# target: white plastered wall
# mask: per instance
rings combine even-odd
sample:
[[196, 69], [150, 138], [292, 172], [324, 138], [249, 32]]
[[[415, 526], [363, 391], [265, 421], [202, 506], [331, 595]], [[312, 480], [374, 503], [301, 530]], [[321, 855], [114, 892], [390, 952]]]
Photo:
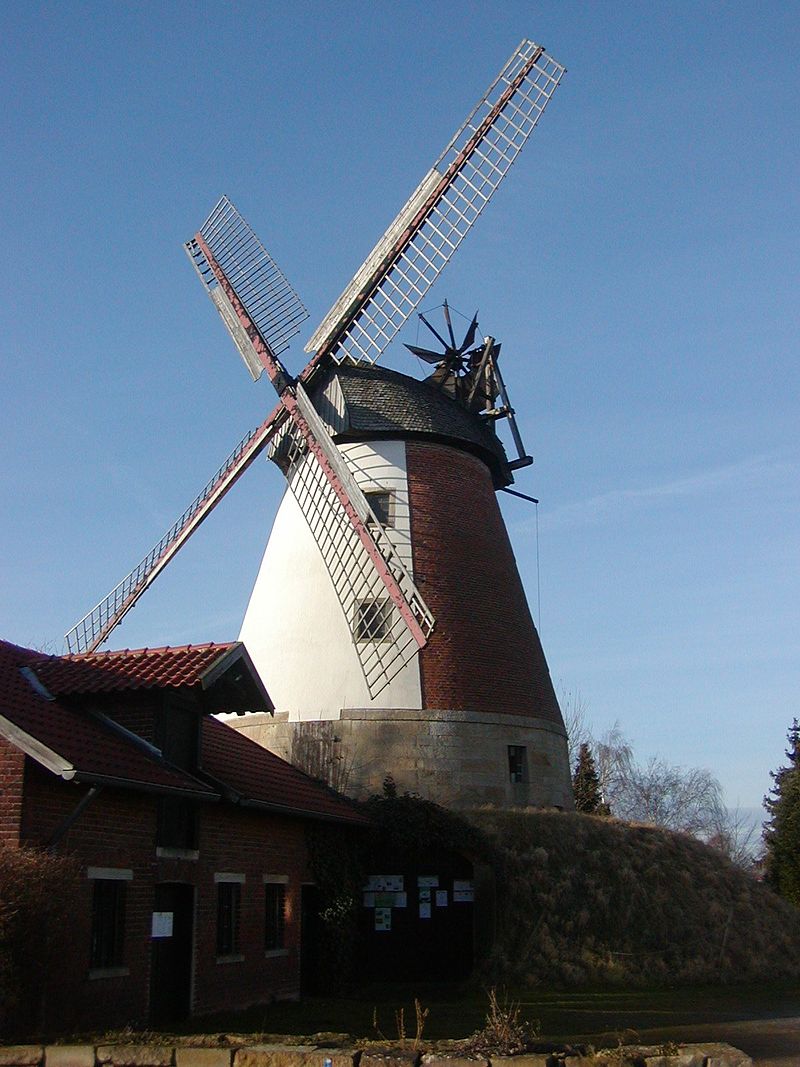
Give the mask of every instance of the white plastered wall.
[[[288, 713], [290, 721], [338, 719], [343, 708], [421, 709], [421, 689], [417, 654], [374, 700], [370, 697], [345, 618], [316, 543], [291, 492], [286, 492], [279, 508], [245, 615], [240, 635], [278, 711]], [[401, 440], [344, 444], [340, 449], [362, 490], [389, 489], [393, 495], [393, 527], [389, 533], [409, 572], [413, 575], [405, 449]]]

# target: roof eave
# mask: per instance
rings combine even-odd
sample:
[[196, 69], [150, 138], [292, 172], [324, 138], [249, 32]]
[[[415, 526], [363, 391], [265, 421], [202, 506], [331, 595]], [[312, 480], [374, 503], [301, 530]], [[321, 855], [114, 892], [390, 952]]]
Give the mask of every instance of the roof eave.
[[264, 711], [270, 714], [274, 714], [274, 705], [264, 684], [243, 642], [234, 643], [199, 676], [202, 691], [207, 692], [239, 661], [245, 666], [254, 689], [263, 703], [263, 707], [254, 708], [253, 711]]
[[152, 794], [174, 796], [205, 802], [217, 803], [220, 799], [219, 794], [211, 792], [145, 782], [111, 775], [105, 775], [92, 772], [76, 770], [74, 776], [76, 781], [99, 785], [106, 785], [124, 789]]
[[241, 807], [253, 809], [267, 811], [277, 814], [283, 814], [298, 818], [340, 823], [365, 827], [370, 825], [370, 820], [366, 817], [355, 811], [351, 814], [341, 814], [325, 813], [297, 808], [290, 805], [283, 805], [241, 796], [238, 802]]
[[6, 716], [0, 715], [0, 735], [46, 769], [66, 780], [71, 780], [76, 776], [77, 770], [70, 761], [44, 744], [19, 726]]

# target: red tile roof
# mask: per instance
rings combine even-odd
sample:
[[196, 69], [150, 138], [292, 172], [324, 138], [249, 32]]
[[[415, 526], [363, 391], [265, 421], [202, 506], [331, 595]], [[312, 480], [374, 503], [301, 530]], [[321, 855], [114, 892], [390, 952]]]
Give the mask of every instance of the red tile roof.
[[209, 717], [204, 720], [202, 736], [202, 769], [214, 779], [232, 788], [245, 806], [256, 806], [365, 825], [369, 821], [352, 802], [283, 760], [222, 721]]
[[204, 673], [233, 648], [234, 643], [225, 643], [86, 653], [63, 656], [43, 656], [37, 667], [37, 673], [48, 688], [58, 695], [95, 692], [109, 692], [132, 689], [194, 686], [201, 683]]
[[102, 714], [58, 702], [49, 695], [56, 689], [62, 694], [107, 691], [141, 685], [168, 687], [175, 684], [195, 684], [203, 673], [235, 645], [215, 645], [96, 654], [85, 656], [55, 657], [0, 641], [0, 736], [5, 736], [50, 770], [67, 778], [163, 792], [179, 792], [213, 800], [222, 793], [244, 805], [308, 817], [363, 824], [368, 821], [352, 803], [210, 715], [202, 719], [202, 765], [197, 778], [164, 762], [158, 751]]
[[[141, 742], [128, 735], [104, 717], [60, 705], [37, 686], [41, 664], [52, 657], [0, 641], [0, 718], [0, 732], [52, 770], [66, 778], [97, 782], [101, 781], [162, 792], [178, 791], [201, 797], [213, 798], [217, 795], [211, 787], [194, 777], [166, 764]], [[34, 676], [24, 677], [23, 668], [34, 670]]]

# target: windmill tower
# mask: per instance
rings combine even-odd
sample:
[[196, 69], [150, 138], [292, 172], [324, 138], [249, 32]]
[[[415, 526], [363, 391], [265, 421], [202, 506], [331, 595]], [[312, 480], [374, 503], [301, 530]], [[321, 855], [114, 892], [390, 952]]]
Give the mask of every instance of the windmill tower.
[[[185, 248], [254, 379], [266, 371], [279, 397], [278, 406], [239, 445], [191, 506], [141, 563], [66, 636], [70, 650], [96, 649], [240, 475], [263, 450], [283, 472], [289, 486], [276, 517], [240, 634], [276, 705], [276, 716], [246, 716], [235, 724], [278, 754], [321, 772], [356, 796], [377, 791], [389, 773], [399, 786], [456, 807], [485, 802], [572, 806], [563, 722], [495, 496], [513, 482], [513, 470], [528, 464], [498, 364], [500, 347], [490, 336], [476, 344], [477, 317], [458, 346], [445, 303], [447, 339], [426, 321], [445, 351], [411, 348], [436, 368], [425, 382], [375, 364], [440, 273], [522, 149], [564, 73], [540, 46], [524, 39], [306, 344], [311, 359], [295, 379], [279, 359], [307, 315], [300, 301], [242, 216], [224, 197]], [[495, 430], [498, 419], [508, 419], [518, 455], [510, 461]]]

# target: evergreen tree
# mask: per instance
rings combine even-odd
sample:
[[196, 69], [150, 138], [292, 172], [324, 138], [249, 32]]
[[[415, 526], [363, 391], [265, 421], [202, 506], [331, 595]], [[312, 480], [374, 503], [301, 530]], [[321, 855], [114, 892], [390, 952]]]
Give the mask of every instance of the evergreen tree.
[[600, 783], [590, 745], [585, 742], [580, 745], [579, 753], [573, 776], [573, 789], [577, 811], [590, 814], [609, 815], [610, 809], [603, 799]]
[[773, 889], [796, 906], [800, 906], [800, 725], [795, 717], [787, 736], [789, 744], [786, 754], [789, 764], [770, 774], [774, 782], [770, 795], [763, 800], [769, 817], [764, 829], [765, 857], [765, 879]]

